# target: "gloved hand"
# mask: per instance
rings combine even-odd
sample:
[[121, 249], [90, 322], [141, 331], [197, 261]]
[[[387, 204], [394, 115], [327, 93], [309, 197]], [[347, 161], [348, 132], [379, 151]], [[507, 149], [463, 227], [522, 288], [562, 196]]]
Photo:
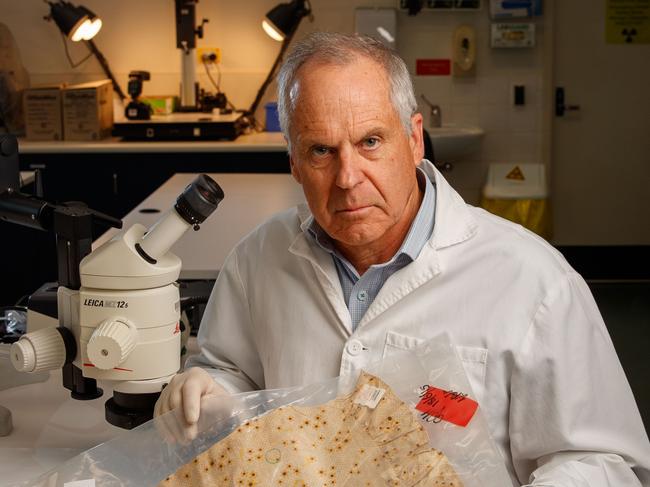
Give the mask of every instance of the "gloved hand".
[[206, 371], [199, 367], [193, 367], [183, 372], [174, 376], [169, 384], [162, 391], [154, 408], [154, 418], [169, 412], [174, 409], [180, 409], [182, 414], [168, 415], [160, 419], [155, 423], [161, 426], [161, 432], [170, 441], [187, 441], [192, 439], [196, 436], [198, 420], [202, 413], [213, 416], [217, 414], [221, 416], [227, 415], [230, 410], [228, 406], [230, 394], [213, 379]]

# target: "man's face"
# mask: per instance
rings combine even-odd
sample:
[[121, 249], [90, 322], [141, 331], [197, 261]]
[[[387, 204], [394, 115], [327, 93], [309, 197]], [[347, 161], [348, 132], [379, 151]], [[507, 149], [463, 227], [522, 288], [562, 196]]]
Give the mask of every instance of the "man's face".
[[293, 177], [302, 185], [309, 206], [317, 222], [341, 247], [349, 249], [371, 245], [375, 247], [385, 244], [392, 247], [395, 242], [401, 243], [419, 206], [419, 193], [416, 176], [416, 167], [423, 157], [422, 118], [419, 113], [412, 117], [412, 134], [407, 134], [391, 101], [389, 83], [383, 68], [374, 61], [360, 57], [349, 65], [344, 66], [307, 63], [299, 69], [297, 81], [297, 95], [290, 133], [291, 141], [291, 165]]

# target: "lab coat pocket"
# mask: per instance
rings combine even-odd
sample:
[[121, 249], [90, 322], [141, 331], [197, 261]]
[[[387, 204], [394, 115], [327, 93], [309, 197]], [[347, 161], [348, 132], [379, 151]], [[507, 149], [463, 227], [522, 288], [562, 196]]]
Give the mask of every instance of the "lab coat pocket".
[[488, 350], [483, 348], [477, 347], [456, 346], [458, 355], [463, 365], [474, 394], [480, 404], [484, 397]]
[[384, 358], [396, 351], [412, 350], [426, 341], [426, 340], [420, 338], [408, 336], [393, 332], [387, 332], [383, 355]]
[[[456, 346], [457, 353], [462, 363], [469, 382], [473, 392], [480, 403], [484, 396], [488, 350], [483, 348], [478, 347]], [[425, 339], [400, 334], [393, 332], [387, 332], [383, 355], [384, 358], [397, 351], [411, 350], [417, 347], [426, 341]]]

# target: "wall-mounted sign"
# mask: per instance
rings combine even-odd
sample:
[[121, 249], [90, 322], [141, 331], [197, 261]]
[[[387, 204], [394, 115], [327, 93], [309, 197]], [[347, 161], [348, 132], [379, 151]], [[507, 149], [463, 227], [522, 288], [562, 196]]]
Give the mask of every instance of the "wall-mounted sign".
[[531, 23], [493, 23], [491, 29], [491, 46], [494, 48], [527, 48], [535, 46], [535, 24]]
[[420, 76], [424, 75], [428, 75], [449, 76], [451, 73], [451, 63], [450, 59], [416, 59], [416, 75]]
[[606, 42], [616, 44], [633, 43], [631, 44], [650, 43], [650, 0], [607, 0], [606, 13]]

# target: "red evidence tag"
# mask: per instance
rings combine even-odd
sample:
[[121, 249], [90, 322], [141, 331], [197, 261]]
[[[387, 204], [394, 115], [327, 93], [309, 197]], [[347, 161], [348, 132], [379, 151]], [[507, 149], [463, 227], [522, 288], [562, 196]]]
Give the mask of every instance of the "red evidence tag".
[[416, 59], [416, 75], [451, 75], [451, 64], [450, 59]]
[[421, 416], [424, 420], [432, 422], [440, 422], [440, 420], [444, 420], [462, 427], [466, 427], [478, 408], [478, 403], [463, 393], [452, 391], [448, 391], [428, 385], [421, 387], [420, 395], [421, 399], [415, 408], [423, 413]]

